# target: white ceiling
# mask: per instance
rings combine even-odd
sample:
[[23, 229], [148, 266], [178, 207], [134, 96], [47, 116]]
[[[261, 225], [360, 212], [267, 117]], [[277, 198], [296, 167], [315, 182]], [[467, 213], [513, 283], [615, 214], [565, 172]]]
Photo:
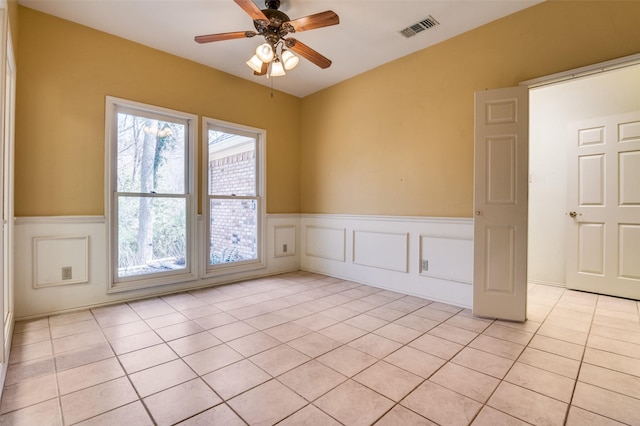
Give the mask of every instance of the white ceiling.
[[[20, 5], [81, 24], [182, 57], [266, 86], [300, 97], [305, 96], [376, 67], [541, 2], [539, 0], [283, 0], [280, 9], [293, 19], [329, 10], [336, 12], [340, 18], [340, 25], [296, 33], [295, 38], [332, 60], [332, 67], [323, 70], [302, 58], [298, 66], [285, 76], [271, 79], [253, 76], [252, 72], [245, 64], [262, 39], [256, 38], [230, 40], [199, 45], [192, 39], [197, 35], [255, 29], [251, 19], [233, 0], [19, 0]], [[405, 38], [398, 32], [431, 15], [441, 24], [410, 38]], [[264, 0], [253, 0], [260, 8], [264, 8]]]

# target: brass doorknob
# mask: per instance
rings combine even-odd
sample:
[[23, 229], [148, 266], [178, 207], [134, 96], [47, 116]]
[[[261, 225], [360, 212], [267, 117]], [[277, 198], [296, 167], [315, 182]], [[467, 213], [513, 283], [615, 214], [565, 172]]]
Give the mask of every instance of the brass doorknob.
[[577, 214], [575, 211], [571, 211], [570, 213], [569, 211], [569, 216], [573, 218], [574, 218], [578, 215]]

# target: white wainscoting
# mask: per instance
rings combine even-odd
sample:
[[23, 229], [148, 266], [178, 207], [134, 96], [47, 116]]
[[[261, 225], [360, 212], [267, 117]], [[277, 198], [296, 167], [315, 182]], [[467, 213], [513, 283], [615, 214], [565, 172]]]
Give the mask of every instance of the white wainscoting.
[[[472, 307], [473, 246], [473, 219], [447, 218], [341, 215], [303, 214], [300, 219], [300, 265], [301, 269], [359, 282], [390, 290], [423, 297], [464, 307]], [[423, 261], [427, 261], [426, 268], [422, 269]]]
[[[255, 277], [265, 276], [298, 270], [300, 264], [299, 243], [299, 215], [269, 214], [266, 221], [266, 268], [255, 271], [201, 278], [188, 282], [160, 286], [148, 289], [107, 294], [107, 220], [101, 216], [29, 217], [17, 218], [15, 222], [15, 261], [14, 294], [16, 319], [36, 317], [158, 295], [207, 286], [227, 283]], [[63, 266], [73, 266], [73, 277], [70, 281], [57, 279]], [[196, 264], [196, 270], [202, 270]], [[283, 251], [284, 244], [288, 250]], [[199, 226], [203, 227], [200, 219]]]
[[[22, 319], [53, 314], [213, 285], [222, 284], [302, 269], [469, 308], [472, 303], [473, 219], [445, 218], [331, 215], [268, 214], [266, 223], [266, 268], [254, 271], [201, 278], [186, 283], [165, 285], [148, 289], [107, 294], [107, 223], [103, 216], [43, 217], [17, 218], [15, 224], [15, 271], [14, 290], [16, 319]], [[61, 266], [73, 266], [74, 276], [79, 281], [71, 283], [65, 280], [41, 279], [60, 273]], [[77, 258], [69, 258], [69, 242]], [[427, 261], [427, 268], [422, 268], [423, 260]]]

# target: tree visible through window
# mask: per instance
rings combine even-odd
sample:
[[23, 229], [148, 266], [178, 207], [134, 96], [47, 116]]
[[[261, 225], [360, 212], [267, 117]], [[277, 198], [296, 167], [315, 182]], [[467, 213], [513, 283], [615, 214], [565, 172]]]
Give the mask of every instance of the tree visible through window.
[[117, 137], [115, 161], [116, 189], [114, 202], [117, 220], [117, 278], [181, 270], [187, 268], [188, 200], [187, 122], [170, 117], [164, 117], [124, 108], [117, 108]]
[[[115, 98], [107, 97], [107, 180], [110, 257], [110, 292], [191, 281], [203, 277], [253, 270], [265, 267], [264, 238], [265, 205], [264, 200], [264, 154], [265, 131], [203, 117], [202, 161], [203, 169], [202, 211], [203, 224], [201, 233], [197, 213], [198, 201], [195, 195], [195, 183], [197, 174], [195, 138], [198, 116]], [[200, 254], [194, 259], [196, 251]]]

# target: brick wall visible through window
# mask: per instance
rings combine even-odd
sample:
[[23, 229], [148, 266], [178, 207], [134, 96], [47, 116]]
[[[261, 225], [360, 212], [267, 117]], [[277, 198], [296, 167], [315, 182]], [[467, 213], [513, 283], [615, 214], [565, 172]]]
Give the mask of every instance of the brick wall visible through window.
[[[227, 254], [231, 250], [236, 250], [241, 259], [255, 259], [257, 241], [255, 233], [256, 225], [256, 200], [213, 200], [213, 210], [217, 213], [210, 218], [216, 226], [212, 226], [211, 245], [214, 253], [222, 256], [225, 248]], [[223, 195], [255, 195], [255, 183], [255, 151], [251, 150], [212, 160], [209, 165], [209, 182], [212, 194]]]

